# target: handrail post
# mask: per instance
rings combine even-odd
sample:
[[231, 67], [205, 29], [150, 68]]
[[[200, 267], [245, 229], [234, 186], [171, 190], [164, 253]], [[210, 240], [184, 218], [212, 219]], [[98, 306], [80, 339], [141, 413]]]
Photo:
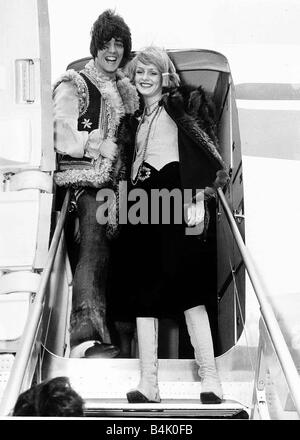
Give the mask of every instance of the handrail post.
[[217, 191], [225, 212], [226, 217], [244, 262], [245, 266], [259, 303], [262, 315], [264, 319], [277, 355], [283, 371], [298, 414], [300, 417], [300, 377], [280, 328], [271, 305], [267, 299], [269, 295], [265, 286], [263, 286], [251, 256], [243, 240], [229, 207], [222, 189], [219, 188]]
[[31, 312], [28, 316], [15, 358], [13, 364], [7, 384], [1, 401], [0, 410], [0, 416], [7, 416], [13, 408], [19, 395], [27, 366], [34, 344], [42, 313], [45, 294], [47, 285], [51, 272], [64, 225], [70, 198], [70, 193], [68, 189], [65, 197], [59, 218], [54, 232], [45, 267], [42, 273], [39, 287], [35, 296], [32, 306]]

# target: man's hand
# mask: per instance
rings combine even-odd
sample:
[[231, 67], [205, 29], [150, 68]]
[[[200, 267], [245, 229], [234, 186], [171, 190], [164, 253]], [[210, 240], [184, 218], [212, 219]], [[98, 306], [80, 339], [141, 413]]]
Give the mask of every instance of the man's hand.
[[105, 139], [100, 145], [100, 154], [105, 157], [111, 159], [109, 160], [113, 160], [116, 158], [118, 147], [118, 145], [110, 139]]
[[106, 139], [104, 140], [100, 138], [100, 130], [95, 128], [89, 135], [86, 151], [92, 158], [97, 159], [101, 155], [104, 157], [111, 159], [109, 160], [114, 160], [117, 154], [118, 145], [111, 139]]
[[100, 135], [100, 130], [98, 129], [94, 129], [96, 130], [91, 131], [89, 135], [87, 144], [86, 148], [86, 152], [90, 155], [89, 156], [96, 160], [99, 156], [100, 152], [99, 153]]

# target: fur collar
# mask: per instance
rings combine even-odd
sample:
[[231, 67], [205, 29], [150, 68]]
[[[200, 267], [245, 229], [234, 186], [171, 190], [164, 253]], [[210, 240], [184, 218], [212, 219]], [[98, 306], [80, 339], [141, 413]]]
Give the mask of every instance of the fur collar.
[[[116, 74], [116, 87], [119, 93], [116, 92], [113, 81], [103, 75], [100, 75], [97, 71], [94, 65], [94, 60], [90, 60], [81, 72], [87, 75], [89, 78], [99, 90], [103, 97], [107, 99], [110, 105], [111, 111], [115, 113], [115, 117], [118, 124], [123, 114], [134, 114], [139, 107], [139, 97], [136, 89], [130, 82], [129, 78], [119, 69]], [[79, 100], [79, 114], [83, 113], [87, 104], [86, 95], [87, 97], [87, 86], [81, 75], [73, 69], [69, 69], [60, 76], [54, 83], [52, 88], [53, 93], [60, 83], [65, 82], [70, 82], [74, 87], [76, 89]]]
[[220, 168], [226, 169], [226, 165], [223, 160], [218, 150], [218, 142], [215, 130], [215, 124], [213, 108], [209, 103], [208, 98], [203, 89], [200, 87], [194, 90], [183, 85], [182, 87], [174, 89], [164, 95], [162, 99], [162, 103], [170, 116], [182, 129], [191, 139], [204, 149], [205, 153], [215, 160], [219, 163]]
[[85, 75], [86, 74], [99, 90], [104, 99], [105, 99], [109, 102], [109, 106], [118, 113], [117, 126], [120, 121], [120, 119], [125, 113], [132, 114], [139, 108], [139, 98], [136, 89], [122, 71], [119, 68], [116, 73], [116, 81], [113, 80], [102, 74], [97, 70], [93, 58], [86, 65], [82, 71]]

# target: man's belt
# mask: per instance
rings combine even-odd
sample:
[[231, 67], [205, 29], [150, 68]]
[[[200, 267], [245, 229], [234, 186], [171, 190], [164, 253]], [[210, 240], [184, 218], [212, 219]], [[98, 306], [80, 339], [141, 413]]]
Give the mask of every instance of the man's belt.
[[59, 155], [58, 160], [58, 171], [63, 171], [71, 169], [88, 169], [93, 168], [94, 159], [85, 156], [81, 158], [76, 158], [66, 155]]

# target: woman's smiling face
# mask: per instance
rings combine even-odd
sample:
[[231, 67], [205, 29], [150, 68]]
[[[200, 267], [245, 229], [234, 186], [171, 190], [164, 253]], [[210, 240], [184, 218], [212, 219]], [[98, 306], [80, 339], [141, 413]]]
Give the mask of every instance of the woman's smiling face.
[[152, 99], [157, 97], [159, 99], [162, 93], [162, 76], [160, 72], [157, 67], [153, 64], [144, 64], [139, 61], [137, 63], [135, 75], [135, 83], [137, 90], [141, 93], [144, 98], [152, 98]]

